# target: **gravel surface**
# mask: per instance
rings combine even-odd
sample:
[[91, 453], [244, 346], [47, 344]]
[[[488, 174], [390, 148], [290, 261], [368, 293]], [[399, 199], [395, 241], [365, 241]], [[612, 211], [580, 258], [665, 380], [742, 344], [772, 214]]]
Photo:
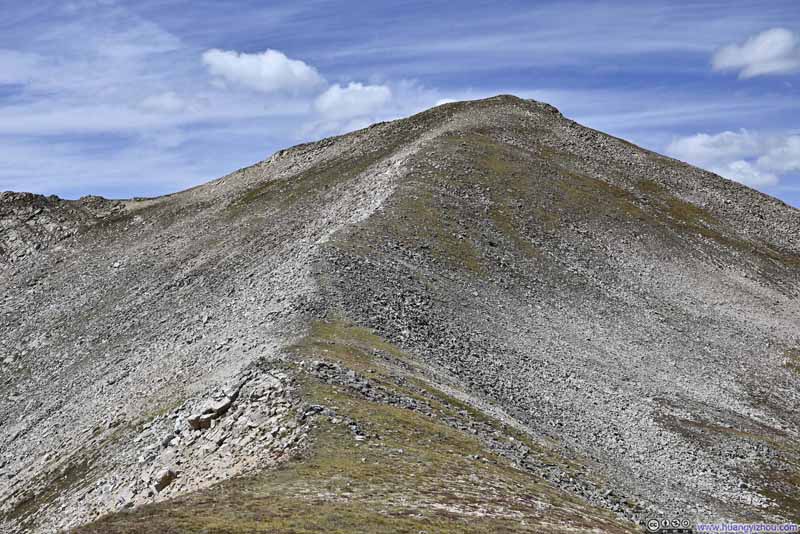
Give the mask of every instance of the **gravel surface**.
[[[800, 471], [800, 211], [753, 190], [574, 123], [546, 104], [504, 96], [480, 101], [447, 104], [412, 117], [281, 151], [260, 163], [194, 189], [160, 198], [113, 201], [91, 197], [75, 201], [18, 193], [0, 194], [0, 477], [0, 531], [55, 532], [105, 514], [197, 490], [249, 470], [270, 468], [305, 446], [305, 405], [285, 353], [317, 320], [345, 320], [372, 330], [413, 356], [430, 381], [486, 413], [498, 416], [588, 469], [586, 481], [577, 481], [538, 461], [528, 467], [557, 486], [628, 519], [639, 520], [644, 510], [701, 519], [798, 520]], [[365, 378], [318, 365], [322, 378], [365, 390]], [[371, 390], [379, 401], [409, 404], [410, 400]], [[522, 465], [525, 454], [505, 451]]]

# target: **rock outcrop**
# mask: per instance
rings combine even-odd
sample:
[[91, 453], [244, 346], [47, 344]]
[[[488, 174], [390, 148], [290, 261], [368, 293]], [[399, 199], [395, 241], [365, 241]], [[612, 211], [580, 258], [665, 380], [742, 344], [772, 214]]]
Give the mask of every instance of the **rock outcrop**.
[[0, 265], [16, 262], [25, 257], [75, 236], [83, 229], [119, 215], [126, 209], [123, 203], [90, 196], [76, 201], [63, 200], [55, 196], [45, 196], [28, 193], [2, 192], [0, 196]]

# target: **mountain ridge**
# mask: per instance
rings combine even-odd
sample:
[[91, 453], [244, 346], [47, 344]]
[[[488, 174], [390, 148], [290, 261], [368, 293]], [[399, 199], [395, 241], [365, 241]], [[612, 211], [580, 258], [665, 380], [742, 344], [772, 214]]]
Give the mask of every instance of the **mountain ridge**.
[[[13, 532], [78, 526], [98, 516], [135, 506], [133, 513], [111, 516], [86, 531], [134, 532], [143, 516], [177, 529], [167, 517], [180, 512], [162, 499], [208, 499], [217, 480], [298, 466], [284, 483], [300, 516], [307, 504], [303, 462], [324, 452], [353, 450], [331, 423], [335, 419], [350, 421], [353, 443], [395, 463], [400, 474], [412, 468], [364, 428], [373, 426], [384, 439], [395, 439], [428, 464], [473, 469], [475, 460], [423, 447], [424, 435], [410, 439], [415, 424], [462, 443], [462, 431], [482, 442], [481, 476], [450, 481], [461, 488], [452, 502], [433, 484], [423, 496], [399, 479], [392, 493], [426, 503], [421, 510], [369, 491], [386, 475], [380, 470], [349, 482], [362, 489], [357, 501], [396, 510], [399, 523], [422, 513], [409, 530], [444, 520], [452, 531], [470, 531], [466, 517], [485, 517], [498, 531], [528, 519], [534, 532], [549, 524], [553, 532], [584, 517], [607, 521], [604, 531], [631, 529], [634, 522], [659, 512], [695, 518], [791, 519], [798, 462], [797, 374], [800, 211], [745, 187], [568, 121], [551, 106], [502, 95], [484, 101], [448, 104], [408, 118], [277, 152], [267, 160], [193, 189], [154, 199], [124, 201], [50, 247], [0, 262], [5, 274], [0, 378], [12, 393], [0, 403], [0, 414], [14, 422], [1, 430], [0, 521]], [[511, 471], [489, 466], [514, 465], [558, 513], [539, 515], [513, 488]], [[471, 491], [487, 491], [516, 510], [481, 510]], [[224, 412], [206, 412], [209, 429], [197, 425], [206, 401], [232, 399]], [[336, 501], [348, 492], [346, 485], [314, 498]], [[394, 420], [411, 434], [386, 437]], [[321, 485], [358, 470], [351, 462]], [[220, 532], [239, 532], [203, 515]], [[40, 460], [58, 447], [65, 458]], [[277, 491], [259, 480], [256, 485], [264, 495]], [[58, 481], [79, 471], [65, 491]], [[525, 438], [527, 453], [508, 445]], [[222, 484], [220, 491], [256, 491]], [[302, 516], [291, 527], [303, 533]]]
[[[459, 113], [459, 109], [468, 106], [491, 105], [495, 103], [509, 103], [515, 106], [528, 107], [563, 119], [560, 112], [551, 105], [533, 100], [526, 100], [510, 95], [499, 95], [485, 100], [449, 103], [424, 111], [405, 119], [376, 123], [360, 130], [325, 138], [318, 141], [308, 142], [277, 151], [265, 160], [240, 169], [221, 178], [180, 191], [156, 197], [136, 197], [129, 199], [106, 199], [95, 196], [87, 196], [80, 199], [63, 201], [75, 205], [103, 202], [122, 203], [133, 210], [166, 200], [196, 195], [208, 190], [216, 192], [221, 184], [231, 184], [233, 188], [248, 187], [249, 181], [237, 182], [236, 178], [240, 179], [250, 171], [259, 169], [288, 155], [306, 154], [308, 152], [319, 153], [341, 141], [356, 136], [362, 136], [381, 128], [390, 128], [394, 125], [407, 122], [422, 122], [421, 127], [429, 126], [430, 122], [446, 122]], [[684, 162], [638, 147], [625, 140], [588, 128], [565, 118], [565, 125], [580, 128], [584, 137], [593, 135], [634, 149], [642, 153], [655, 157], [660, 161], [678, 165], [695, 170], [695, 175], [702, 175], [704, 180], [714, 180], [718, 186], [742, 195], [751, 196], [756, 195], [770, 204], [782, 208], [798, 209], [776, 198], [705, 170], [690, 166]], [[62, 201], [56, 196], [33, 195], [26, 193], [15, 193], [8, 191], [4, 195], [24, 195], [32, 204], [32, 199], [36, 197], [38, 203]], [[740, 208], [738, 215], [742, 214], [744, 202], [734, 202], [729, 199], [725, 204]], [[796, 235], [795, 228], [783, 232], [789, 236]], [[688, 191], [696, 188], [700, 181], [698, 179]], [[760, 219], [776, 217], [759, 214]], [[752, 219], [746, 222], [752, 223]]]

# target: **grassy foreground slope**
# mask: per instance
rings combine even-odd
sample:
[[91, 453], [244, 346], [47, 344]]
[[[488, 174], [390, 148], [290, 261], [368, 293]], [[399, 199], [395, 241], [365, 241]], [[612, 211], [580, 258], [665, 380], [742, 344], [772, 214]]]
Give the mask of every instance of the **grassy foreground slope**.
[[[409, 533], [596, 532], [619, 533], [636, 531], [632, 525], [557, 489], [489, 448], [479, 436], [467, 430], [473, 424], [491, 428], [495, 439], [531, 448], [531, 454], [557, 461], [521, 433], [465, 405], [421, 379], [410, 357], [367, 331], [337, 322], [317, 324], [308, 337], [291, 349], [286, 365], [296, 371], [307, 403], [326, 408], [316, 417], [310, 446], [291, 461], [276, 470], [230, 480], [194, 494], [107, 517], [73, 531], [77, 534], [117, 534], [141, 532], [230, 534], [251, 533]], [[341, 377], [354, 374], [360, 379], [340, 384], [320, 376], [314, 369], [339, 367]], [[379, 395], [361, 393], [366, 382], [368, 391], [380, 391]], [[579, 465], [565, 465], [565, 469], [579, 469]]]

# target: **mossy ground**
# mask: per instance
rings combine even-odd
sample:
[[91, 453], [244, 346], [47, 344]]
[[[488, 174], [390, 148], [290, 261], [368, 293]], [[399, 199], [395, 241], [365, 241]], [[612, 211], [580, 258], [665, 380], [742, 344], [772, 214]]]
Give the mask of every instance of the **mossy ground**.
[[800, 449], [795, 449], [793, 461], [784, 463], [781, 467], [770, 469], [757, 474], [760, 476], [759, 486], [762, 493], [776, 503], [778, 510], [782, 516], [796, 523], [800, 523], [800, 494], [798, 490], [800, 486]]
[[789, 369], [799, 374], [800, 374], [800, 348], [793, 349], [785, 350], [785, 366]]
[[323, 163], [313, 167], [298, 176], [294, 176], [289, 180], [271, 180], [246, 192], [235, 202], [231, 205], [231, 209], [240, 209], [247, 205], [262, 201], [276, 200], [290, 205], [314, 195], [321, 193], [347, 179], [355, 177], [389, 154], [391, 150], [383, 149], [358, 158], [344, 158], [332, 164]]
[[52, 504], [60, 495], [73, 490], [81, 484], [90, 473], [94, 459], [76, 457], [78, 458], [70, 458], [66, 466], [58, 470], [49, 472], [38, 477], [34, 482], [34, 487], [43, 489], [23, 489], [22, 499], [18, 500], [16, 506], [7, 514], [7, 518], [19, 522], [23, 527], [31, 525], [31, 517], [34, 512], [45, 506]]
[[[780, 453], [780, 463], [760, 464], [755, 468], [740, 473], [743, 479], [748, 481], [751, 487], [772, 501], [772, 505], [769, 511], [791, 521], [800, 522], [800, 494], [796, 491], [800, 486], [800, 445], [787, 436], [769, 433], [766, 428], [738, 428], [723, 426], [704, 421], [697, 421], [673, 418], [665, 418], [663, 422], [666, 426], [678, 432], [688, 439], [705, 447], [711, 447], [722, 441], [738, 440], [742, 442], [758, 443]], [[759, 520], [759, 516], [754, 516], [752, 520]]]
[[[275, 470], [226, 481], [201, 492], [102, 519], [75, 532], [109, 534], [138, 532], [227, 534], [242, 533], [404, 533], [609, 532], [633, 532], [637, 529], [564, 493], [488, 451], [476, 437], [447, 426], [439, 419], [419, 412], [369, 400], [344, 387], [324, 383], [311, 374], [299, 374], [300, 387], [306, 400], [333, 408], [340, 420], [356, 421], [370, 439], [357, 441], [347, 424], [326, 417], [317, 419], [309, 450]], [[310, 335], [291, 350], [297, 358], [328, 360], [369, 376], [371, 382], [406, 396], [415, 395], [429, 404], [435, 412], [458, 411], [468, 405], [451, 405], [445, 393], [439, 402], [411, 387], [398, 386], [392, 375], [398, 371], [384, 364], [390, 357], [402, 365], [413, 366], [413, 359], [368, 331], [337, 322], [317, 324]]]
[[708, 241], [716, 242], [720, 252], [755, 262], [767, 279], [773, 270], [796, 266], [800, 260], [797, 256], [753, 243], [727, 231], [725, 226], [710, 211], [678, 197], [654, 180], [626, 177], [619, 182], [634, 184], [627, 188], [587, 175], [574, 155], [535, 143], [527, 150], [496, 141], [492, 129], [441, 136], [416, 157], [416, 164], [382, 214], [371, 219], [371, 232], [378, 236], [392, 236], [410, 250], [421, 249], [430, 259], [454, 271], [461, 271], [469, 275], [485, 275], [497, 269], [515, 268], [524, 270], [525, 266], [543, 262], [547, 254], [538, 243], [543, 239], [567, 235], [577, 223], [598, 232], [615, 233], [623, 237], [630, 234], [649, 236], [672, 247], [671, 255], [690, 254], [693, 249], [703, 250]]

